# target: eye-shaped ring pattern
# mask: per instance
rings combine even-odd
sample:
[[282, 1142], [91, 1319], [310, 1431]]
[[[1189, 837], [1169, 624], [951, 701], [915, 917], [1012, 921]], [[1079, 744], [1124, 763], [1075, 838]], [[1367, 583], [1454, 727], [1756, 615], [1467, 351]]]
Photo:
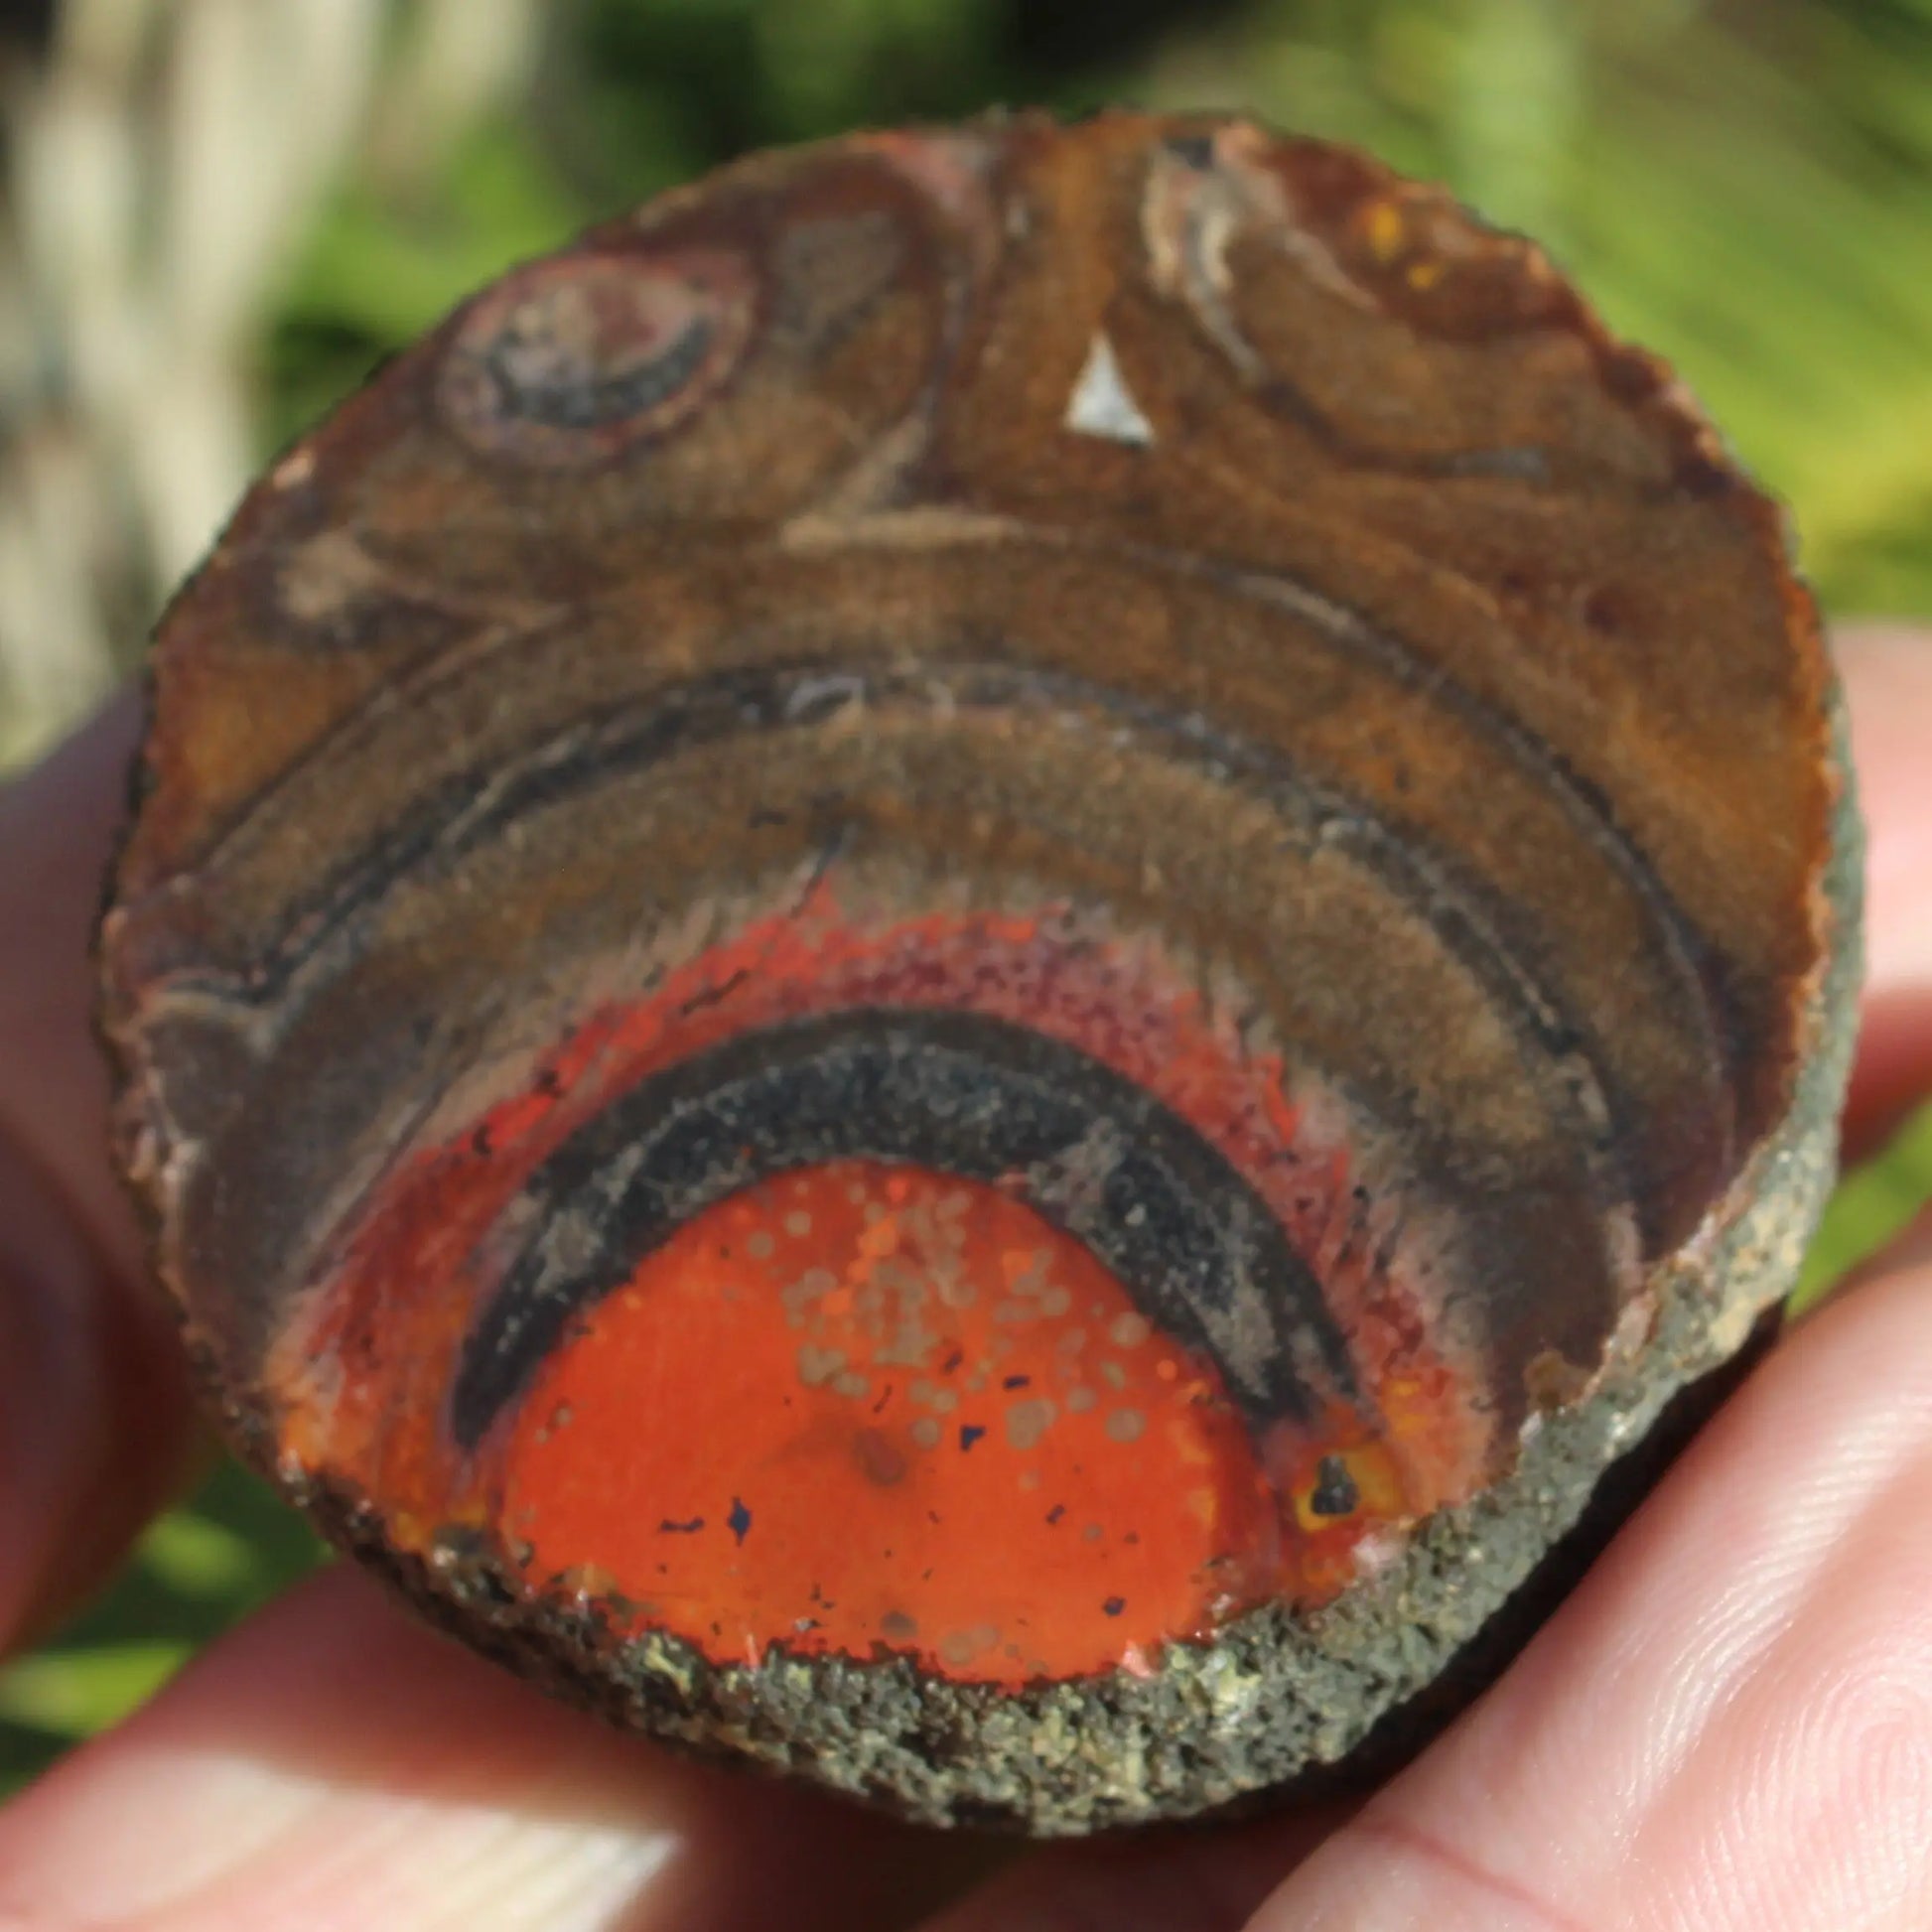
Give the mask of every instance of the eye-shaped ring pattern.
[[564, 467], [606, 461], [630, 445], [664, 435], [695, 412], [728, 379], [751, 339], [757, 304], [755, 277], [743, 260], [721, 250], [689, 250], [580, 255], [526, 269], [493, 289], [466, 316], [447, 353], [439, 390], [443, 408], [460, 433], [487, 453], [534, 465]]

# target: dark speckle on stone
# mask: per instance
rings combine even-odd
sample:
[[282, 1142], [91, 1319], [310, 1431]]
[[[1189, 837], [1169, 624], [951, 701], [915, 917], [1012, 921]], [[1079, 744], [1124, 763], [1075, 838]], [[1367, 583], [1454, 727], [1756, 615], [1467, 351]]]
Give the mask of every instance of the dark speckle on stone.
[[738, 1544], [742, 1546], [753, 1521], [752, 1513], [740, 1497], [734, 1496], [733, 1503], [727, 1522]]
[[701, 1515], [684, 1521], [661, 1519], [658, 1533], [689, 1534], [702, 1531], [705, 1526], [705, 1520]]
[[1311, 1511], [1319, 1516], [1337, 1517], [1351, 1513], [1358, 1505], [1359, 1493], [1344, 1461], [1337, 1455], [1322, 1456], [1317, 1465], [1317, 1479], [1310, 1501]]
[[1118, 1616], [1122, 1614], [1126, 1606], [1126, 1598], [1119, 1596], [1114, 1596], [1105, 1599], [1102, 1606], [1105, 1613], [1110, 1616]]
[[959, 1431], [960, 1447], [962, 1452], [970, 1450], [974, 1444], [986, 1434], [984, 1427], [972, 1425], [963, 1425]]

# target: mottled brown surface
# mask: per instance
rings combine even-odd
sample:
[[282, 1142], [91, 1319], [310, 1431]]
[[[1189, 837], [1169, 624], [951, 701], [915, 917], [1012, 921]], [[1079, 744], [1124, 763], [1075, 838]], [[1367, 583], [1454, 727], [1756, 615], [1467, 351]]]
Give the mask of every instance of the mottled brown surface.
[[[757, 157], [602, 227], [468, 304], [275, 466], [160, 629], [145, 776], [103, 933], [105, 1031], [122, 1069], [121, 1140], [196, 1356], [252, 1455], [472, 1635], [624, 1720], [941, 1817], [994, 1816], [1059, 1831], [1202, 1809], [1338, 1759], [1456, 1656], [1673, 1388], [1724, 1358], [1790, 1277], [1828, 1172], [1856, 950], [1855, 835], [1823, 645], [1777, 519], [1659, 362], [1610, 341], [1537, 249], [1351, 152], [1234, 124], [1109, 115], [1068, 130], [1029, 117]], [[1304, 1581], [1139, 1669], [1007, 1692], [937, 1680], [897, 1656], [721, 1662], [519, 1573], [445, 1423], [451, 1364], [484, 1293], [485, 1217], [445, 1260], [397, 1181], [559, 1074], [559, 1051], [619, 1001], [659, 998], [757, 922], [802, 918], [823, 886], [856, 932], [936, 908], [974, 932], [1045, 922], [1058, 956], [1149, 958], [1149, 984], [1198, 989], [1244, 1079], [1275, 1080], [1295, 1120], [1276, 1155], [1166, 1076], [1143, 1082], [1226, 1151], [1321, 1285], [1358, 1384], [1339, 1396], [1407, 1500], [1360, 1524], [1347, 1586]], [[1157, 1021], [1099, 997], [1054, 1035], [1138, 1078]], [[1209, 1351], [1254, 1418], [1287, 1317], [1261, 1341], [1233, 1320]], [[1266, 1161], [1347, 1172], [1333, 1198], [1295, 1207]], [[913, 993], [902, 974], [889, 1000], [1011, 1014], [980, 992]], [[1437, 1393], [1405, 1423], [1390, 1392], [1427, 1358]], [[739, 971], [675, 1023], [752, 1008]]]

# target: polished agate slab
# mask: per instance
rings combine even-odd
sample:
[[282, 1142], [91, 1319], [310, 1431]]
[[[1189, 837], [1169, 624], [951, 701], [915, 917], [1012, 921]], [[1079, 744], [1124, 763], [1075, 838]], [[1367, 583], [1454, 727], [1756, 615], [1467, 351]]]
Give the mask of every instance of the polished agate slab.
[[1733, 1353], [1791, 1277], [1830, 1172], [1855, 949], [1854, 836], [1831, 669], [1771, 506], [1656, 359], [1612, 341], [1536, 248], [1350, 151], [1231, 123], [1113, 115], [1065, 129], [1030, 116], [755, 157], [510, 273], [383, 370], [267, 475], [160, 628], [139, 799], [101, 938], [121, 1144], [194, 1354], [237, 1444], [344, 1544], [479, 1647], [624, 1724], [941, 1819], [1073, 1831], [1190, 1812], [1380, 1762], [1481, 1677], [1606, 1470], [1676, 1393]]

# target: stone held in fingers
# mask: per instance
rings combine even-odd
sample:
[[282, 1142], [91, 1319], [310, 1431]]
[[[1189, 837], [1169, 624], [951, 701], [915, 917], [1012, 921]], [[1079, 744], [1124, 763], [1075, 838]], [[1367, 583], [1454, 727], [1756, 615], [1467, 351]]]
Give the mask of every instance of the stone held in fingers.
[[140, 793], [100, 939], [121, 1144], [193, 1353], [236, 1443], [326, 1528], [476, 1646], [623, 1724], [943, 1820], [1071, 1832], [1191, 1813], [1366, 1764], [1467, 1670], [1472, 1647], [1672, 1395], [1725, 1361], [1791, 1278], [1830, 1173], [1856, 968], [1856, 833], [1832, 672], [1770, 505], [1656, 360], [1612, 341], [1537, 249], [1352, 152], [1237, 123], [1111, 115], [1068, 129], [1029, 116], [756, 157], [607, 225], [479, 294], [279, 462], [161, 625]]

